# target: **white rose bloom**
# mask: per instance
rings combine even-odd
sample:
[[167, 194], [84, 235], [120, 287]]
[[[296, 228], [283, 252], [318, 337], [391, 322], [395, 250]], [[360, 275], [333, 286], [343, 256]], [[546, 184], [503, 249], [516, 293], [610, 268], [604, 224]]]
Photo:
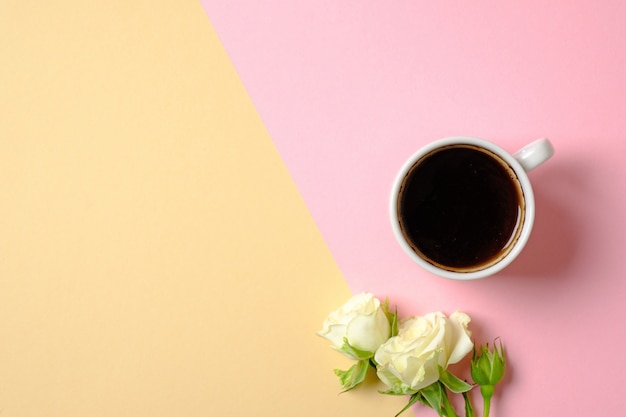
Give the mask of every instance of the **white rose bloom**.
[[361, 351], [371, 353], [371, 358], [382, 344], [389, 339], [391, 330], [389, 322], [379, 300], [370, 293], [362, 293], [354, 296], [350, 299], [340, 308], [330, 314], [323, 324], [323, 328], [317, 334], [331, 342], [331, 347], [352, 359], [359, 359], [350, 353], [342, 350], [345, 337], [351, 346]]
[[412, 394], [439, 380], [439, 366], [447, 369], [448, 365], [459, 362], [463, 358], [473, 349], [473, 344], [470, 338], [471, 334], [467, 328], [470, 318], [466, 313], [456, 312], [448, 318], [441, 312], [435, 312], [424, 316], [408, 318], [400, 323], [398, 335], [391, 338], [379, 348], [375, 355], [378, 377], [396, 393]]

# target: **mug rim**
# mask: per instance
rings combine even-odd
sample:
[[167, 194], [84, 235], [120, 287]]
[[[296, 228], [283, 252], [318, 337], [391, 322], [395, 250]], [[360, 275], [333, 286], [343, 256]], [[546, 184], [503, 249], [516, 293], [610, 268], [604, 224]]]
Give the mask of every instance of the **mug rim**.
[[[421, 147], [408, 158], [397, 173], [391, 191], [389, 208], [391, 224], [394, 236], [403, 250], [410, 258], [424, 269], [440, 277], [463, 281], [479, 279], [496, 274], [509, 265], [519, 254], [527, 243], [533, 226], [535, 214], [535, 203], [533, 190], [526, 171], [513, 155], [499, 146], [485, 139], [469, 136], [452, 136], [436, 140]], [[427, 261], [415, 252], [406, 240], [402, 232], [398, 215], [398, 196], [404, 179], [413, 166], [426, 155], [438, 149], [454, 145], [470, 145], [485, 149], [495, 154], [509, 165], [515, 173], [519, 182], [525, 205], [525, 216], [519, 236], [508, 253], [501, 259], [494, 264], [480, 270], [465, 272], [447, 270], [439, 267]]]

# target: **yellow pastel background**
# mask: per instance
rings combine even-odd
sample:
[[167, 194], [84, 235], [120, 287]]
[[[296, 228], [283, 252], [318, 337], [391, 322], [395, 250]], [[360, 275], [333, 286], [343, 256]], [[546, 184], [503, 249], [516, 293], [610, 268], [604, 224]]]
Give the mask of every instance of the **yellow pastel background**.
[[314, 334], [328, 312], [349, 297], [348, 289], [202, 9], [199, 2], [160, 1], [54, 2], [11, 0], [0, 3], [0, 249], [0, 413], [3, 417], [144, 416], [380, 416], [396, 414], [405, 399], [378, 396], [374, 387], [341, 395], [332, 368], [350, 365]]

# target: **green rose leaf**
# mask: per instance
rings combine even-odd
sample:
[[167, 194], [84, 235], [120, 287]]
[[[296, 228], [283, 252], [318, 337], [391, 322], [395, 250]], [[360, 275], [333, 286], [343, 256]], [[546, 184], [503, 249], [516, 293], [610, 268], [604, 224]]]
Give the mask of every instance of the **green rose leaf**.
[[403, 396], [410, 395], [410, 396], [415, 394], [419, 391], [412, 390], [408, 385], [404, 384], [399, 384], [399, 385], [395, 387], [385, 391], [379, 391], [379, 393], [387, 395]]
[[407, 410], [413, 405], [419, 401], [425, 401], [419, 392], [412, 395], [411, 396], [406, 406], [397, 413], [394, 417], [398, 417], [401, 414]]
[[443, 415], [442, 405], [444, 393], [442, 387], [442, 385], [438, 382], [436, 382], [420, 390], [420, 392], [426, 400], [428, 404], [432, 409], [436, 411], [439, 416]]
[[463, 393], [468, 391], [472, 389], [472, 385], [460, 379], [445, 369], [444, 370], [440, 365], [439, 370], [440, 376], [440, 380], [448, 389], [454, 393]]
[[405, 383], [401, 380], [397, 378], [392, 377], [388, 385], [390, 389], [383, 391], [378, 391], [382, 394], [391, 395], [402, 395], [406, 396], [407, 395], [411, 396], [419, 392], [419, 391], [412, 389], [409, 385]]
[[339, 377], [342, 388], [344, 388], [344, 392], [351, 390], [364, 381], [366, 376], [369, 365], [369, 360], [360, 360], [346, 371], [337, 369], [334, 370], [334, 373]]
[[401, 396], [405, 396], [407, 394], [391, 389], [383, 391], [379, 391], [380, 394], [389, 395]]

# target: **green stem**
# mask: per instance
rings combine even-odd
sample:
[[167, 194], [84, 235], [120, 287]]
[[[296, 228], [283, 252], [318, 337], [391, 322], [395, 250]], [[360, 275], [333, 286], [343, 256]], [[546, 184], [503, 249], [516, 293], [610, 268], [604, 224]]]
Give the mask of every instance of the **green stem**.
[[490, 412], [490, 408], [491, 400], [494, 390], [494, 386], [492, 385], [482, 385], [480, 386], [481, 390], [481, 393], [483, 397], [483, 417], [488, 417]]
[[473, 417], [474, 413], [470, 398], [468, 392], [463, 392], [462, 394], [464, 399], [465, 405], [465, 417]]
[[443, 407], [445, 411], [445, 415], [448, 417], [458, 417], [452, 405], [449, 400], [447, 393], [444, 390], [444, 394], [442, 399], [443, 405]]
[[488, 417], [490, 412], [490, 408], [491, 398], [486, 397], [484, 398], [483, 417]]

